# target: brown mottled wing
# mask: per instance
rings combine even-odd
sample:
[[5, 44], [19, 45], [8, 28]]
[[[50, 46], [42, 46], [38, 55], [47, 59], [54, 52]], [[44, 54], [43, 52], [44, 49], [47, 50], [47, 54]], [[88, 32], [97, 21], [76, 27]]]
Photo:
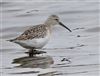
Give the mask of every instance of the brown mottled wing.
[[18, 37], [17, 36], [16, 40], [27, 40], [35, 38], [41, 38], [45, 37], [47, 29], [46, 31], [46, 27], [43, 27], [46, 25], [39, 25], [31, 27]]

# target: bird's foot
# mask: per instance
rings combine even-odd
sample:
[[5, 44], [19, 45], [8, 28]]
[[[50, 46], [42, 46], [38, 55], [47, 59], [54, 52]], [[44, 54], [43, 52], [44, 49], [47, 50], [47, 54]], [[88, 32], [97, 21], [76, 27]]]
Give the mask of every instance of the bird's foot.
[[28, 51], [30, 52], [24, 52], [30, 55], [28, 56], [31, 57], [38, 55], [36, 54], [42, 54], [47, 52], [43, 51], [40, 51], [35, 49], [31, 49], [31, 50]]

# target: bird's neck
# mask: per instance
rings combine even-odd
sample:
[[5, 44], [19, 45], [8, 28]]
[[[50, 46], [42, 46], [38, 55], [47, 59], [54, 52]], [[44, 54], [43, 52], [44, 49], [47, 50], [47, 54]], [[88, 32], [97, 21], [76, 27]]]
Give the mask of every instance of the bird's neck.
[[52, 24], [48, 23], [50, 22], [45, 22], [44, 24], [46, 27], [51, 29], [52, 28]]
[[47, 28], [51, 33], [53, 28], [52, 20], [51, 19], [47, 19], [44, 23]]

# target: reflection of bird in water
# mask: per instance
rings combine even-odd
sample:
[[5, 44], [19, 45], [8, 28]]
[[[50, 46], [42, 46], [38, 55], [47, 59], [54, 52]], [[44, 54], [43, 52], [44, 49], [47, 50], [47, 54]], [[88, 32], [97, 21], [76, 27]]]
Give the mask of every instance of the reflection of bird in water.
[[[31, 27], [23, 33], [18, 37], [14, 39], [8, 40], [8, 41], [16, 43], [20, 45], [25, 48], [30, 49], [29, 54], [30, 57], [32, 57], [34, 53], [37, 53], [36, 49], [40, 49], [45, 45], [46, 45], [49, 40], [51, 33], [52, 28], [53, 26], [58, 24], [62, 26], [71, 32], [71, 30], [62, 23], [59, 21], [59, 17], [55, 15], [51, 15], [44, 23], [45, 24], [41, 24], [36, 26]], [[44, 53], [46, 52], [41, 52]]]
[[52, 64], [54, 63], [53, 58], [49, 56], [40, 56], [28, 57], [27, 56], [23, 57], [14, 59], [12, 63], [15, 64], [21, 64], [17, 66], [14, 67], [18, 67], [29, 68], [47, 68]]

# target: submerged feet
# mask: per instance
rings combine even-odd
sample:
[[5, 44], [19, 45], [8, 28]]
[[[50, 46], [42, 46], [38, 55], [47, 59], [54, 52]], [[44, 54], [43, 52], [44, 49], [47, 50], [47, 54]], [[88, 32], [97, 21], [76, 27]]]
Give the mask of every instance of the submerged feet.
[[29, 54], [29, 57], [32, 57], [36, 55], [37, 54], [42, 54], [47, 52], [43, 51], [39, 51], [35, 49], [30, 49], [29, 52], [25, 52]]

